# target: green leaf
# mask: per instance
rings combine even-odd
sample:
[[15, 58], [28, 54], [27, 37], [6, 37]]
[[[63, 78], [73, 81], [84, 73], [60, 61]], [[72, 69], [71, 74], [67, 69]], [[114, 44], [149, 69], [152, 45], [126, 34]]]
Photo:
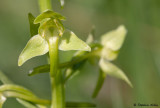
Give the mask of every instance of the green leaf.
[[110, 61], [115, 60], [117, 58], [119, 51], [114, 51], [108, 48], [104, 47], [102, 50], [101, 55], [102, 57]]
[[30, 70], [28, 75], [31, 76], [41, 73], [45, 73], [50, 71], [50, 65], [48, 64], [46, 65], [44, 65], [36, 67], [31, 70]]
[[[28, 75], [31, 76], [42, 73], [46, 73], [50, 71], [50, 64], [45, 64], [47, 65], [43, 65], [36, 67], [29, 71]], [[59, 67], [60, 69], [65, 68], [66, 64], [62, 64], [64, 63], [60, 64], [59, 63]]]
[[29, 12], [28, 16], [30, 27], [30, 31], [31, 37], [38, 34], [38, 32], [39, 24], [34, 24], [35, 17], [30, 13]]
[[132, 87], [133, 87], [131, 83], [128, 78], [123, 71], [113, 64], [102, 58], [101, 59], [99, 63], [100, 67], [104, 73], [105, 72], [107, 75], [111, 75], [110, 76], [118, 78], [123, 80], [129, 85]]
[[126, 28], [122, 25], [120, 26], [115, 30], [109, 32], [105, 34], [101, 37], [101, 44], [105, 46], [105, 47], [110, 49], [114, 51], [116, 51], [120, 49], [123, 43], [127, 32]]
[[33, 103], [38, 104], [49, 105], [51, 103], [50, 100], [46, 100], [38, 98], [39, 97], [34, 97], [23, 94], [19, 92], [10, 91], [7, 91], [3, 92], [3, 95], [8, 98], [12, 97], [22, 99]]
[[29, 96], [36, 97], [32, 92], [25, 88], [24, 87], [12, 84], [3, 84], [5, 85], [1, 85], [0, 88], [0, 92], [9, 91], [13, 91], [21, 93]]
[[64, 51], [71, 50], [80, 50], [87, 51], [91, 51], [91, 48], [84, 42], [80, 39], [72, 32], [68, 30], [66, 30], [63, 35], [60, 39], [59, 49]]
[[43, 13], [36, 17], [36, 19], [34, 21], [35, 24], [40, 23], [45, 19], [48, 18], [54, 19], [65, 20], [66, 18], [60, 14], [52, 11], [51, 10], [47, 10], [43, 12]]
[[103, 85], [105, 79], [107, 75], [107, 74], [100, 69], [99, 71], [99, 75], [98, 80], [96, 86], [92, 95], [92, 98], [96, 98], [96, 97], [98, 94]]
[[61, 8], [63, 8], [65, 3], [64, 0], [59, 0], [61, 5]]
[[76, 108], [89, 107], [96, 107], [96, 105], [91, 103], [83, 102], [67, 102], [66, 105], [68, 107]]
[[36, 56], [38, 56], [46, 54], [48, 51], [48, 45], [47, 41], [40, 36], [38, 35], [33, 36], [31, 39], [30, 39], [25, 47], [21, 53], [18, 60], [18, 66], [20, 66], [25, 62], [30, 59]]
[[[50, 64], [45, 64], [47, 65], [43, 65], [36, 67], [29, 71], [28, 75], [31, 76], [42, 73], [46, 73], [50, 71]], [[65, 68], [67, 64], [66, 63], [62, 63], [60, 64], [59, 65], [60, 70], [61, 69]], [[76, 68], [78, 65], [79, 69], [81, 66], [79, 68], [79, 65], [82, 63], [78, 64], [80, 63], [76, 64], [75, 65]], [[83, 66], [83, 63], [82, 64]]]
[[17, 98], [16, 100], [21, 104], [25, 106], [27, 108], [39, 108], [37, 106], [32, 103], [29, 102], [24, 100], [20, 99]]
[[[3, 74], [3, 72], [0, 71], [0, 79], [4, 85], [5, 84], [5, 86], [3, 85], [3, 87], [5, 87], [6, 90], [9, 90], [11, 88], [11, 86], [15, 86], [10, 84], [13, 84], [13, 82], [8, 79], [8, 77], [5, 74]], [[29, 95], [32, 95], [32, 92], [29, 91], [30, 91], [22, 87], [20, 87], [19, 91], [22, 92], [22, 91], [25, 91], [25, 93], [28, 93]], [[0, 103], [0, 108], [2, 107], [2, 104], [4, 103], [5, 97], [2, 94], [0, 94], [1, 97], [0, 97], [1, 99], [0, 100], [1, 103]], [[11, 91], [14, 91], [13, 89], [17, 89], [17, 87], [19, 88], [19, 86], [16, 87], [12, 87], [12, 90]], [[22, 100], [22, 101], [25, 101], [25, 103], [31, 104], [28, 101]], [[8, 85], [11, 85], [9, 88]], [[2, 88], [4, 90], [4, 88]], [[19, 99], [20, 101], [21, 99]], [[29, 108], [31, 108], [30, 106]], [[23, 104], [21, 103], [21, 104]], [[6, 85], [7, 85], [7, 86]], [[2, 86], [1, 86], [2, 87]]]
[[[50, 64], [47, 64], [43, 65], [36, 67], [29, 71], [28, 75], [31, 76], [42, 73], [46, 73], [50, 71]], [[66, 67], [67, 64], [66, 63], [62, 63], [60, 64], [59, 65], [60, 70], [61, 69]]]

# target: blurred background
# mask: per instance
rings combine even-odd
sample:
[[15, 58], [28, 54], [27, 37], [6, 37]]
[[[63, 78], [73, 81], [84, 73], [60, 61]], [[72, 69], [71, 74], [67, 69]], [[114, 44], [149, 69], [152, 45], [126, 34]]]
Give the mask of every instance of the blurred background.
[[[124, 44], [121, 50], [118, 58], [115, 62], [126, 74], [134, 85], [134, 88], [130, 88], [125, 82], [111, 77], [106, 78], [104, 85], [96, 99], [92, 99], [91, 96], [97, 80], [98, 74], [98, 69], [96, 66], [92, 66], [87, 63], [79, 74], [67, 83], [66, 90], [66, 97], [68, 101], [72, 101], [93, 102], [97, 104], [97, 108], [134, 108], [133, 104], [160, 104], [160, 66], [160, 48], [159, 50], [160, 42], [160, 0], [67, 0], [63, 10], [61, 9], [58, 0], [53, 0], [53, 10], [63, 14], [67, 19], [64, 23], [65, 26], [75, 32], [81, 39], [85, 40], [90, 32], [92, 26], [95, 25], [96, 29], [96, 39], [100, 40], [100, 36], [110, 30], [115, 29], [121, 24], [124, 24], [128, 30], [128, 33]], [[42, 98], [50, 99], [50, 90], [49, 75], [46, 73], [30, 77], [27, 75], [29, 70], [39, 65], [46, 64], [47, 62], [45, 56], [37, 57], [28, 61], [21, 67], [17, 67], [18, 56], [26, 44], [30, 37], [28, 18], [27, 14], [30, 12], [36, 16], [39, 14], [39, 10], [37, 0], [1, 0], [0, 3], [0, 69], [13, 81], [17, 84], [22, 85], [30, 89]], [[5, 103], [4, 108], [25, 108], [15, 101], [17, 100], [11, 98]], [[60, 58], [62, 62], [70, 59], [72, 52], [63, 52]]]

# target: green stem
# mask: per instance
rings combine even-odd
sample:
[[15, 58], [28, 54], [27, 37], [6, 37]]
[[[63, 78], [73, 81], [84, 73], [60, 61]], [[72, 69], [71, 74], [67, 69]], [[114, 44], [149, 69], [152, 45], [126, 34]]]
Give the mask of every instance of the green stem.
[[[50, 37], [48, 41], [49, 47], [50, 64], [50, 77], [52, 89], [52, 95], [51, 108], [65, 108], [65, 104], [64, 87], [62, 77], [62, 73], [59, 71], [58, 70], [59, 63], [58, 60], [59, 62], [58, 56], [59, 58], [58, 53], [58, 45], [59, 37], [57, 36], [52, 36], [54, 37]], [[51, 2], [51, 0], [39, 0], [40, 11], [42, 12], [48, 9], [52, 9]]]
[[49, 49], [50, 63], [50, 73], [51, 77], [55, 77], [56, 74], [58, 70], [58, 60], [59, 62], [58, 57], [58, 47], [59, 37], [58, 36], [54, 36], [49, 38], [49, 43], [48, 41], [49, 45]]
[[39, 4], [40, 10], [41, 13], [48, 9], [52, 10], [51, 0], [39, 0]]
[[26, 95], [21, 93], [10, 91], [7, 91], [3, 92], [3, 95], [6, 97], [13, 97], [25, 100], [35, 103], [39, 104], [50, 105], [50, 101], [49, 100], [45, 100], [34, 97]]
[[[71, 61], [59, 64], [58, 68], [61, 69], [65, 68], [70, 67], [86, 59], [92, 56], [96, 57], [100, 57], [101, 49], [100, 47], [99, 49], [97, 49], [91, 52], [77, 58], [78, 59], [71, 60]], [[31, 76], [41, 73], [45, 73], [50, 71], [50, 65], [49, 64], [45, 65], [39, 66], [35, 68], [32, 70], [30, 70], [29, 75], [30, 76]]]
[[62, 63], [59, 65], [59, 68], [64, 68], [72, 66], [75, 64], [76, 64], [90, 57], [95, 56], [99, 57], [100, 53], [101, 53], [101, 49], [96, 49], [98, 50], [95, 50], [80, 57], [76, 59], [72, 60], [68, 62]]
[[6, 85], [1, 85], [0, 88], [0, 92], [9, 91], [13, 91], [21, 93], [29, 96], [36, 97], [32, 92], [25, 88], [17, 85], [9, 84], [4, 84]]
[[59, 36], [52, 36], [54, 37], [50, 37], [49, 40], [49, 48], [50, 64], [50, 76], [52, 88], [52, 97], [51, 108], [65, 108], [65, 104], [64, 87], [63, 82], [62, 75], [61, 71], [58, 70], [59, 61], [58, 57], [59, 58], [58, 50], [58, 46]]
[[55, 78], [51, 78], [52, 84], [52, 97], [51, 108], [65, 108], [65, 97], [64, 86], [62, 72], [60, 71], [58, 71]]

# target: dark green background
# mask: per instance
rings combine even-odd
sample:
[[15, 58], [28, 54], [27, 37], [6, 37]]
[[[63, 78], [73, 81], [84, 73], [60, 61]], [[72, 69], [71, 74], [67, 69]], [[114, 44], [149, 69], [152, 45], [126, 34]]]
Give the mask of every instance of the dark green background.
[[[58, 0], [53, 0], [53, 9], [63, 14], [67, 19], [64, 23], [65, 26], [75, 32], [81, 39], [85, 40], [93, 24], [96, 26], [96, 39], [100, 39], [100, 36], [110, 30], [115, 29], [118, 25], [123, 24], [127, 27], [128, 33], [124, 44], [121, 50], [118, 58], [115, 63], [125, 72], [130, 79], [134, 86], [134, 89], [130, 88], [127, 84], [120, 80], [114, 78], [108, 77], [105, 81], [104, 85], [100, 93], [96, 99], [91, 98], [92, 91], [96, 83], [97, 78], [98, 74], [98, 70], [96, 66], [93, 67], [88, 64], [83, 68], [81, 73], [68, 82], [66, 92], [66, 97], [68, 101], [84, 101], [93, 102], [97, 104], [97, 108], [133, 108], [134, 103], [150, 104], [154, 103], [160, 105], [160, 66], [160, 51], [159, 47], [160, 41], [160, 0], [66, 0], [65, 6], [63, 10], [60, 9], [60, 5]], [[21, 51], [24, 47], [30, 37], [28, 20], [27, 14], [30, 12], [37, 16], [39, 13], [37, 2], [37, 0], [1, 0], [0, 3], [0, 69], [12, 80], [16, 83], [24, 86], [30, 89], [34, 92], [39, 96], [43, 98], [50, 99], [50, 89], [49, 78], [48, 74], [42, 74], [31, 77], [27, 77], [28, 70], [32, 68], [39, 65], [45, 64], [46, 62], [45, 56], [37, 57], [27, 62], [21, 67], [17, 66], [18, 57]], [[8, 99], [3, 108], [24, 108], [13, 99]], [[71, 52], [64, 52], [64, 54], [61, 54], [61, 61], [69, 60]], [[66, 53], [67, 57], [63, 55]]]

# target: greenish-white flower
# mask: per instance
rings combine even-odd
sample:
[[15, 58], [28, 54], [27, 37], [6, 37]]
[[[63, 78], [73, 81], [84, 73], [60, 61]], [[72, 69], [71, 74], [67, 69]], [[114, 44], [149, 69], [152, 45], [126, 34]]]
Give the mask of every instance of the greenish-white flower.
[[67, 51], [70, 50], [78, 50], [87, 51], [91, 51], [91, 48], [83, 41], [76, 36], [72, 31], [64, 29], [64, 28], [60, 20], [65, 20], [65, 17], [64, 17], [59, 14], [49, 10], [46, 11], [38, 16], [34, 21], [35, 24], [40, 23], [40, 28], [39, 26], [38, 34], [34, 36], [30, 39], [25, 47], [21, 53], [18, 60], [18, 65], [20, 66], [28, 60], [36, 56], [40, 56], [46, 54], [49, 50], [49, 38], [51, 38], [55, 36], [60, 36], [59, 43], [59, 50]]
[[125, 27], [122, 25], [120, 26], [115, 30], [109, 32], [103, 35], [102, 35], [101, 39], [101, 43], [104, 47], [102, 51], [102, 56], [108, 60], [111, 61], [116, 59], [118, 55], [118, 53], [123, 44], [124, 40], [126, 36], [127, 31]]
[[117, 66], [110, 62], [116, 59], [118, 55], [119, 51], [122, 46], [123, 43], [126, 36], [127, 31], [125, 27], [122, 25], [120, 26], [115, 30], [109, 32], [105, 34], [101, 37], [101, 43], [103, 47], [101, 53], [101, 57], [99, 63], [100, 70], [99, 71], [99, 76], [98, 81], [92, 96], [95, 97], [96, 97], [102, 86], [105, 78], [106, 78], [107, 75], [118, 78], [119, 79], [124, 80], [129, 86], [133, 87], [132, 84], [128, 78], [122, 70], [117, 67]]
[[109, 61], [111, 61], [115, 60], [117, 58], [119, 51], [122, 46], [124, 42], [124, 40], [126, 36], [127, 32], [126, 28], [122, 25], [120, 26], [115, 30], [109, 32], [105, 34], [101, 37], [101, 43], [103, 46], [103, 48], [101, 54], [101, 58], [99, 64], [100, 67], [102, 71], [108, 75], [121, 79], [125, 81], [132, 87], [132, 85], [128, 78], [127, 77], [121, 69], [120, 69], [116, 66]]

